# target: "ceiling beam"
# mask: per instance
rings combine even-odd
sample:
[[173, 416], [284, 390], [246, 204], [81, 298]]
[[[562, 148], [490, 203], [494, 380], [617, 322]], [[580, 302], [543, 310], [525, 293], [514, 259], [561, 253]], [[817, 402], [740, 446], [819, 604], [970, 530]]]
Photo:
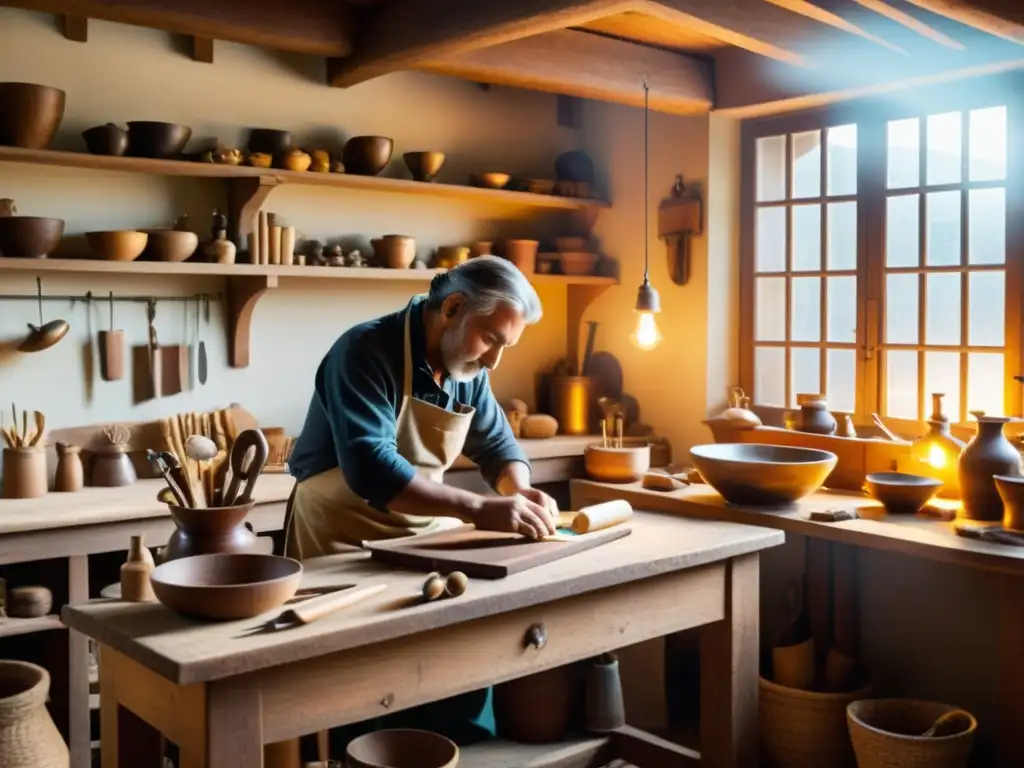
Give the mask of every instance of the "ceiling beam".
[[643, 84], [646, 80], [650, 89], [651, 110], [681, 115], [706, 114], [713, 105], [712, 69], [710, 64], [700, 59], [576, 30], [558, 30], [486, 48], [454, 55], [422, 64], [416, 68], [478, 81], [638, 106], [644, 106]]
[[966, 47], [961, 43], [907, 12], [893, 6], [882, 0], [853, 0], [862, 6], [884, 17], [909, 29], [930, 40], [953, 50], [962, 50]]
[[530, 36], [574, 26], [633, 8], [637, 3], [630, 0], [430, 0], [395, 0], [368, 15], [360, 32], [357, 48], [350, 58], [328, 61], [329, 84], [339, 87], [348, 87], [394, 71], [416, 67], [423, 62], [493, 46]]
[[165, 30], [174, 33], [260, 46], [281, 50], [325, 56], [346, 56], [352, 51], [352, 22], [349, 8], [345, 3], [316, 0], [155, 0], [136, 0], [129, 2], [114, 0], [3, 0], [4, 5], [38, 11], [97, 19]]
[[1024, 44], [1024, 4], [1019, 0], [905, 0], [926, 10], [987, 33], [1020, 44]]
[[848, 20], [826, 9], [805, 0], [766, 0], [767, 2], [820, 23], [863, 38], [869, 41], [906, 56], [906, 51], [884, 39], [867, 31]]

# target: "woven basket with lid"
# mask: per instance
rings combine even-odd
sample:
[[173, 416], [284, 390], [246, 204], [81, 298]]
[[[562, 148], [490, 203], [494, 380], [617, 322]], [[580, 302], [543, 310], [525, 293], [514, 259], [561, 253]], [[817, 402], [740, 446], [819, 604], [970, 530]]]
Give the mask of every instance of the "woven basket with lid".
[[0, 662], [0, 768], [69, 768], [69, 752], [45, 705], [50, 685], [50, 674], [41, 667], [27, 662], [4, 660]]

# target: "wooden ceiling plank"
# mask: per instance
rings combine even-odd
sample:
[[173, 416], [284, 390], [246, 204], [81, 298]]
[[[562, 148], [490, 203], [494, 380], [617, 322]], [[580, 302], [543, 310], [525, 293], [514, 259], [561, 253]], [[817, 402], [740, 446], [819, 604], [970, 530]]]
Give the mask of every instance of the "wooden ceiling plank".
[[139, 0], [129, 3], [112, 0], [3, 0], [4, 5], [42, 12], [84, 17], [159, 29], [182, 35], [197, 36], [320, 56], [345, 56], [352, 52], [352, 25], [350, 8], [345, 3], [316, 0], [149, 0]]
[[914, 16], [889, 4], [883, 0], [855, 0], [858, 4], [939, 44], [954, 50], [964, 50], [965, 46], [961, 43]]
[[767, 2], [791, 12], [846, 32], [863, 38], [902, 55], [908, 55], [904, 49], [882, 38], [867, 31], [846, 19], [826, 9], [805, 0], [765, 0]]
[[360, 32], [357, 50], [349, 58], [328, 61], [328, 76], [330, 84], [340, 87], [348, 87], [397, 70], [412, 68], [425, 61], [497, 45], [519, 39], [582, 24], [613, 14], [630, 10], [638, 3], [633, 0], [501, 0], [486, 2], [479, 0], [395, 0], [368, 16]]
[[79, 16], [64, 14], [59, 17], [60, 23], [61, 31], [65, 38], [71, 41], [84, 43], [88, 41], [88, 18], [83, 16]]
[[214, 60], [214, 40], [210, 38], [194, 36], [191, 39], [192, 57], [194, 61], [202, 63], [208, 63], [212, 64]]
[[905, 0], [919, 7], [962, 24], [1015, 43], [1024, 44], [1024, 4], [1017, 0]]
[[461, 53], [419, 64], [418, 69], [497, 84], [639, 106], [644, 102], [643, 81], [648, 81], [651, 110], [681, 115], [707, 114], [713, 104], [712, 72], [710, 63], [692, 57], [567, 28], [482, 49]]

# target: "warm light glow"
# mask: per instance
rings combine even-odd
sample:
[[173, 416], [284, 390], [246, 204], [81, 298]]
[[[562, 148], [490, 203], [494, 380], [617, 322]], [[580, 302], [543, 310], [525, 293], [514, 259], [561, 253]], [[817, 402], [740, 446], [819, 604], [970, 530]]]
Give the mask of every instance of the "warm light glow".
[[661, 335], [654, 316], [652, 312], [643, 311], [638, 313], [637, 325], [635, 333], [630, 337], [634, 344], [642, 350], [650, 350], [657, 346], [661, 339]]
[[943, 468], [947, 462], [947, 457], [945, 451], [938, 445], [933, 445], [930, 446], [926, 461], [932, 466], [939, 469]]

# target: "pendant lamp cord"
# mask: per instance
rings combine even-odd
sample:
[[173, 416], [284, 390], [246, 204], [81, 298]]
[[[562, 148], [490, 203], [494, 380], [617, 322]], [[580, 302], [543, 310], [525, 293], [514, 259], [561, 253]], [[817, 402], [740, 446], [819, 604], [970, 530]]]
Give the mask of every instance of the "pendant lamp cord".
[[649, 282], [648, 269], [648, 242], [649, 236], [648, 203], [649, 190], [648, 185], [648, 111], [649, 89], [646, 80], [644, 82], [644, 137], [644, 247], [645, 251], [644, 274], [644, 283]]

